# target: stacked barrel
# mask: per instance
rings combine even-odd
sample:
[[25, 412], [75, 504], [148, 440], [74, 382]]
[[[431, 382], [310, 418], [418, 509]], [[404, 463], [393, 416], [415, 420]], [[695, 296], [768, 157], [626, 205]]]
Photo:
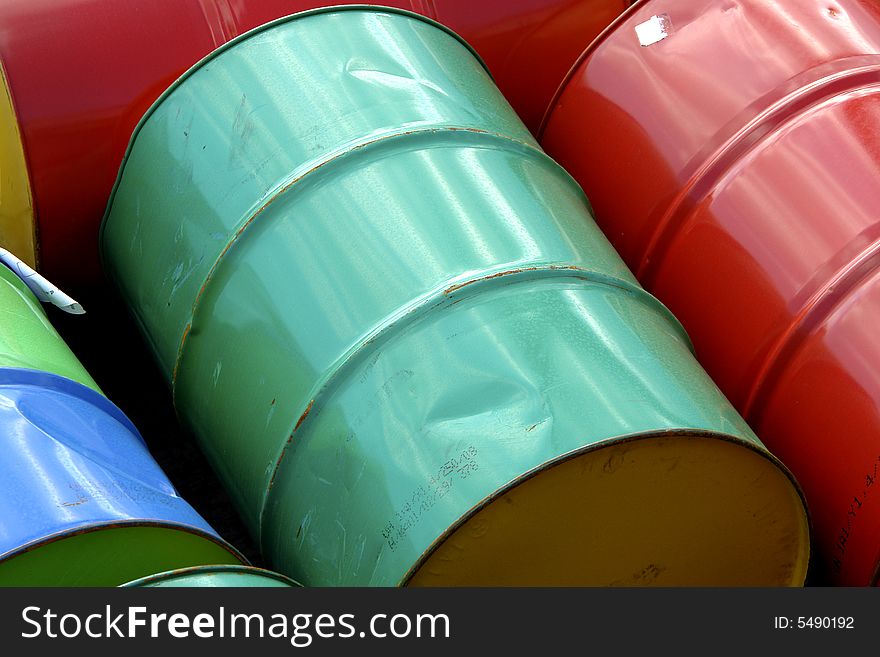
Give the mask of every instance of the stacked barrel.
[[875, 329], [880, 312], [877, 262], [880, 249], [880, 56], [880, 5], [866, 1], [798, 2], [662, 0], [638, 3], [586, 51], [561, 88], [545, 119], [541, 142], [583, 185], [608, 236], [645, 286], [669, 304], [693, 336], [700, 360], [755, 430], [793, 470], [806, 491], [813, 518], [820, 569], [830, 581], [847, 585], [877, 584], [880, 555], [880, 437], [880, 342]]
[[0, 244], [62, 287], [87, 296], [106, 282], [120, 294], [170, 390], [175, 413], [207, 458], [270, 571], [252, 568], [177, 494], [131, 423], [106, 398], [58, 336], [26, 284], [1, 265], [0, 417], [10, 444], [0, 520], [0, 585], [263, 586], [642, 585], [802, 585], [810, 562], [812, 514], [816, 581], [863, 585], [877, 582], [880, 424], [874, 341], [877, 171], [876, 45], [880, 45], [880, 9], [865, 0], [829, 3], [685, 0], [508, 2], [406, 1], [386, 7], [312, 2], [131, 2], [73, 0], [52, 5], [11, 2], [0, 8], [0, 55], [5, 93], [0, 99]]

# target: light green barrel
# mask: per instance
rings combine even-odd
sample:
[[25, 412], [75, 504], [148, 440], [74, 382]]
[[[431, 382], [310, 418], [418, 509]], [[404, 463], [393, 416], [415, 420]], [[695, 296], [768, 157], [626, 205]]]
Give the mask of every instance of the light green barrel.
[[299, 586], [296, 582], [282, 575], [267, 570], [246, 566], [218, 565], [216, 566], [197, 566], [165, 572], [141, 578], [123, 585], [127, 587], [170, 587], [174, 588], [187, 587], [197, 588], [230, 587], [268, 588], [281, 587], [295, 587]]
[[581, 188], [537, 146], [470, 49], [452, 33], [421, 17], [391, 9], [347, 7], [303, 13], [254, 30], [216, 51], [178, 80], [144, 117], [131, 143], [104, 220], [101, 245], [107, 273], [115, 280], [172, 386], [178, 414], [198, 439], [273, 567], [307, 585], [487, 584], [800, 584], [808, 563], [808, 521], [799, 491], [789, 472], [769, 454], [696, 363], [680, 325], [658, 301], [642, 290], [593, 222]]
[[40, 303], [20, 278], [0, 263], [0, 368], [24, 368], [48, 372], [71, 379], [101, 393], [97, 385], [50, 323]]

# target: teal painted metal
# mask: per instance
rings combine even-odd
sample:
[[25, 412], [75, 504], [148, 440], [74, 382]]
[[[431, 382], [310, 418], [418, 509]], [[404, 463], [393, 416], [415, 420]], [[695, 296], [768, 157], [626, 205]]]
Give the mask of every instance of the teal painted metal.
[[[799, 492], [785, 468], [771, 457], [698, 366], [681, 327], [662, 305], [641, 289], [592, 221], [587, 201], [577, 184], [537, 146], [466, 44], [427, 19], [391, 9], [349, 7], [301, 13], [243, 35], [198, 64], [160, 98], [137, 127], [102, 225], [102, 256], [170, 382], [180, 417], [198, 438], [272, 566], [308, 585], [394, 585], [408, 581], [454, 531], [490, 502], [555, 464], [626, 441], [691, 440], [732, 445], [773, 470], [783, 492], [769, 505], [791, 532], [777, 544], [784, 583], [802, 582], [808, 549], [806, 517]], [[685, 582], [680, 572], [658, 583]]]
[[125, 587], [187, 587], [200, 588], [223, 587], [254, 587], [258, 588], [295, 587], [301, 586], [291, 579], [268, 570], [245, 566], [217, 565], [219, 566], [198, 566], [160, 573], [136, 580], [123, 585]]

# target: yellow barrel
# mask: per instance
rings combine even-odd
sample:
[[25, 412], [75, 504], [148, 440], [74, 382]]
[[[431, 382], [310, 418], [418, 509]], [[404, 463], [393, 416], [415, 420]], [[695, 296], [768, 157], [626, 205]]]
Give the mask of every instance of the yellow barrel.
[[32, 267], [37, 267], [36, 234], [32, 197], [23, 146], [11, 94], [7, 82], [5, 70], [0, 61], [0, 245], [11, 251]]

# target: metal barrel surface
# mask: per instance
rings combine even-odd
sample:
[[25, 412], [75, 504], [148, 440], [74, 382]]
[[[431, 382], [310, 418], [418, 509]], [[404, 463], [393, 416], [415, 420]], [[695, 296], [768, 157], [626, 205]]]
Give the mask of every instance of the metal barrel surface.
[[[0, 78], [0, 161], [5, 174], [0, 178], [0, 245], [10, 250], [55, 281], [74, 291], [100, 283], [96, 240], [97, 229], [132, 130], [147, 108], [180, 74], [217, 47], [249, 29], [288, 14], [329, 4], [318, 0], [125, 0], [62, 0], [50, 3], [27, 0], [6, 0], [0, 4], [0, 59], [6, 75]], [[414, 10], [445, 23], [462, 33], [483, 54], [503, 91], [532, 128], [536, 126], [556, 87], [585, 45], [627, 6], [628, 0], [491, 0], [477, 3], [463, 0], [386, 0], [383, 4]]]
[[254, 567], [229, 565], [223, 566], [207, 566], [190, 567], [151, 575], [124, 584], [125, 587], [170, 587], [174, 588], [185, 587], [203, 588], [222, 587], [226, 588], [235, 587], [267, 588], [274, 587], [296, 587], [300, 585], [289, 578], [274, 572]]
[[576, 61], [582, 50], [631, 4], [632, 0], [495, 0], [476, 2], [464, 0], [412, 0], [399, 5], [447, 25], [466, 40], [485, 61], [498, 87], [528, 128], [533, 131], [537, 130], [544, 112], [559, 84]]
[[0, 57], [0, 168], [3, 174], [0, 178], [0, 245], [24, 258], [31, 266], [35, 266], [37, 245], [36, 226], [31, 188], [20, 128], [13, 103], [2, 57]]
[[702, 364], [775, 454], [791, 468], [805, 489], [813, 518], [819, 563], [829, 582], [846, 585], [877, 583], [880, 548], [880, 349], [876, 328], [880, 323], [880, 113], [880, 6], [875, 2], [848, 0], [771, 3], [749, 0], [714, 3], [701, 0], [656, 0], [638, 3], [586, 51], [548, 111], [541, 142], [576, 177], [590, 197], [600, 225], [643, 284], [675, 312], [693, 338]]
[[0, 265], [0, 441], [3, 456], [0, 460], [0, 586], [39, 586], [116, 585], [159, 570], [204, 563], [241, 563], [239, 557], [177, 493], [150, 455], [137, 430], [117, 407], [109, 402], [51, 326], [33, 295], [9, 269]]
[[241, 557], [220, 539], [210, 526], [178, 495], [151, 456], [133, 425], [102, 395], [73, 381], [36, 370], [0, 369], [0, 418], [4, 456], [0, 464], [0, 586], [114, 586], [157, 571], [204, 563], [241, 563]]
[[50, 323], [40, 303], [22, 280], [6, 266], [0, 264], [0, 368], [24, 368], [50, 372], [85, 385], [100, 393], [98, 386]]
[[178, 414], [200, 442], [272, 567], [307, 585], [490, 584], [800, 584], [808, 561], [808, 524], [798, 488], [697, 365], [681, 327], [663, 306], [640, 287], [594, 224], [581, 189], [537, 145], [467, 46], [452, 33], [412, 13], [362, 8], [309, 12], [265, 26], [234, 41], [187, 73], [148, 112], [135, 133], [102, 226], [102, 256], [171, 385]]

